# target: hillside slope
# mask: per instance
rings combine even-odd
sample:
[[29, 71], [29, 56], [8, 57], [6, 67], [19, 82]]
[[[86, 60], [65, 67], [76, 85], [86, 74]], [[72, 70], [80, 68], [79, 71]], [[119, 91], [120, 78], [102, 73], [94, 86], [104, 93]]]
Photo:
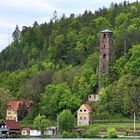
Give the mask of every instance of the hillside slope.
[[[22, 31], [19, 32], [18, 25], [13, 33], [13, 43], [0, 53], [0, 93], [4, 98], [0, 100], [0, 104], [13, 98], [17, 99], [32, 100], [34, 103], [33, 107], [27, 119], [34, 118], [39, 113], [46, 115], [48, 117], [55, 119], [58, 113], [59, 113], [64, 109], [69, 109], [74, 113], [82, 102], [86, 100], [89, 94], [98, 92], [98, 62], [99, 58], [98, 54], [99, 48], [100, 31], [101, 31], [107, 28], [113, 32], [113, 62], [111, 68], [111, 77], [107, 77], [104, 80], [104, 87], [101, 94], [101, 101], [92, 106], [97, 106], [96, 113], [94, 113], [95, 117], [103, 119], [112, 116], [117, 116], [130, 117], [135, 111], [139, 112], [139, 99], [140, 69], [140, 54], [139, 56], [140, 48], [140, 3], [136, 2], [132, 3], [125, 2], [118, 4], [111, 4], [110, 8], [106, 9], [107, 8], [100, 9], [93, 13], [90, 11], [85, 11], [83, 15], [76, 16], [72, 14], [68, 17], [62, 16], [60, 19], [39, 25], [36, 21], [32, 27], [23, 27]], [[0, 110], [3, 111], [3, 106]], [[11, 96], [7, 96], [8, 93]]]

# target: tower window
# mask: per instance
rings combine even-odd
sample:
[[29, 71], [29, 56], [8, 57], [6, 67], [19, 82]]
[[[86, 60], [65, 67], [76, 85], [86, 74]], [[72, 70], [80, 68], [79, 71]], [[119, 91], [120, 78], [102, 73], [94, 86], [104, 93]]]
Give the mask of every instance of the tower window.
[[103, 54], [103, 58], [106, 58], [106, 54]]
[[103, 38], [106, 38], [106, 34], [103, 34]]

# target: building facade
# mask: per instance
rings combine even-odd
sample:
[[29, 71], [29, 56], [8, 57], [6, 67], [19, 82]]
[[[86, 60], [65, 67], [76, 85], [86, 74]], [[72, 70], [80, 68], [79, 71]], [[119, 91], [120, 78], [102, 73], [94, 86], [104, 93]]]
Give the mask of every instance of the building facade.
[[99, 95], [95, 94], [91, 94], [89, 95], [88, 96], [88, 102], [95, 102], [99, 101]]
[[2, 136], [6, 136], [12, 134], [16, 134], [21, 132], [21, 128], [19, 124], [17, 124], [19, 123], [14, 120], [2, 120], [0, 124], [0, 135]]
[[30, 105], [33, 103], [30, 101], [19, 101], [11, 100], [13, 101], [9, 101], [6, 113], [6, 120], [13, 120], [18, 121], [18, 110], [19, 110], [21, 105], [24, 103], [26, 104], [26, 110], [28, 111], [30, 107]]
[[87, 104], [82, 104], [80, 108], [78, 109], [77, 114], [77, 124], [78, 126], [83, 125], [89, 125], [91, 122], [91, 117], [92, 109], [90, 105], [86, 103]]
[[100, 42], [99, 61], [99, 91], [103, 86], [103, 81], [106, 75], [109, 75], [110, 57], [111, 59], [112, 49], [112, 31], [111, 31], [107, 29], [105, 31], [104, 29], [101, 33]]

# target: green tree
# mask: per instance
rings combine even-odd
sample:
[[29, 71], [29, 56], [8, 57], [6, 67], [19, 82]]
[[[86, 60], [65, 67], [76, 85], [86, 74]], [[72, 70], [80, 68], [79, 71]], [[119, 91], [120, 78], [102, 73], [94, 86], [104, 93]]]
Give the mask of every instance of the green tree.
[[64, 131], [70, 131], [74, 129], [75, 125], [75, 119], [73, 115], [72, 115], [70, 110], [62, 110], [64, 111], [60, 113], [57, 118], [58, 127], [61, 132]]
[[23, 101], [23, 103], [19, 105], [18, 114], [17, 112], [18, 116], [18, 120], [20, 121], [24, 119], [25, 116], [26, 118], [28, 111], [29, 108], [27, 108], [26, 101]]
[[64, 110], [65, 109], [69, 109], [73, 111], [74, 113], [80, 105], [81, 103], [80, 99], [76, 97], [76, 96], [72, 94], [70, 89], [66, 83], [62, 83], [57, 85], [51, 84], [46, 87], [45, 93], [41, 96], [40, 107], [40, 113], [45, 114], [43, 115], [49, 116], [54, 119], [56, 118], [57, 114]]
[[12, 35], [14, 41], [18, 42], [20, 37], [20, 31], [18, 26], [17, 24], [15, 30]]
[[47, 127], [50, 127], [50, 121], [47, 119], [46, 119], [44, 115], [39, 115], [34, 119], [33, 126], [34, 128], [41, 131], [41, 135], [44, 135], [44, 131], [45, 131]]
[[128, 61], [125, 66], [124, 71], [125, 73], [129, 73], [136, 76], [140, 76], [140, 44], [136, 45], [134, 45], [132, 49], [131, 48], [129, 52], [130, 56], [130, 57]]
[[8, 102], [13, 99], [13, 98], [9, 91], [2, 88], [0, 88], [0, 118], [3, 119], [5, 118], [7, 106]]

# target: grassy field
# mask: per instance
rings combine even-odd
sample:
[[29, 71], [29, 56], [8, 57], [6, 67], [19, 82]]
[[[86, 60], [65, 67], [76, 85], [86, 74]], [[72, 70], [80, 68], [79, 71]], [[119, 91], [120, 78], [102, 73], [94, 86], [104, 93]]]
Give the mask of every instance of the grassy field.
[[[100, 135], [106, 135], [107, 133], [107, 129], [110, 128], [115, 128], [117, 131], [119, 136], [120, 135], [125, 135], [125, 133], [126, 129], [130, 129], [131, 133], [135, 132], [134, 131], [134, 124], [132, 123], [104, 123], [100, 124], [94, 124], [87, 126], [83, 126], [83, 128], [90, 129], [94, 127], [95, 127], [99, 128], [100, 132]], [[139, 133], [140, 135], [140, 123], [136, 123], [136, 129], [135, 133], [138, 134]]]

